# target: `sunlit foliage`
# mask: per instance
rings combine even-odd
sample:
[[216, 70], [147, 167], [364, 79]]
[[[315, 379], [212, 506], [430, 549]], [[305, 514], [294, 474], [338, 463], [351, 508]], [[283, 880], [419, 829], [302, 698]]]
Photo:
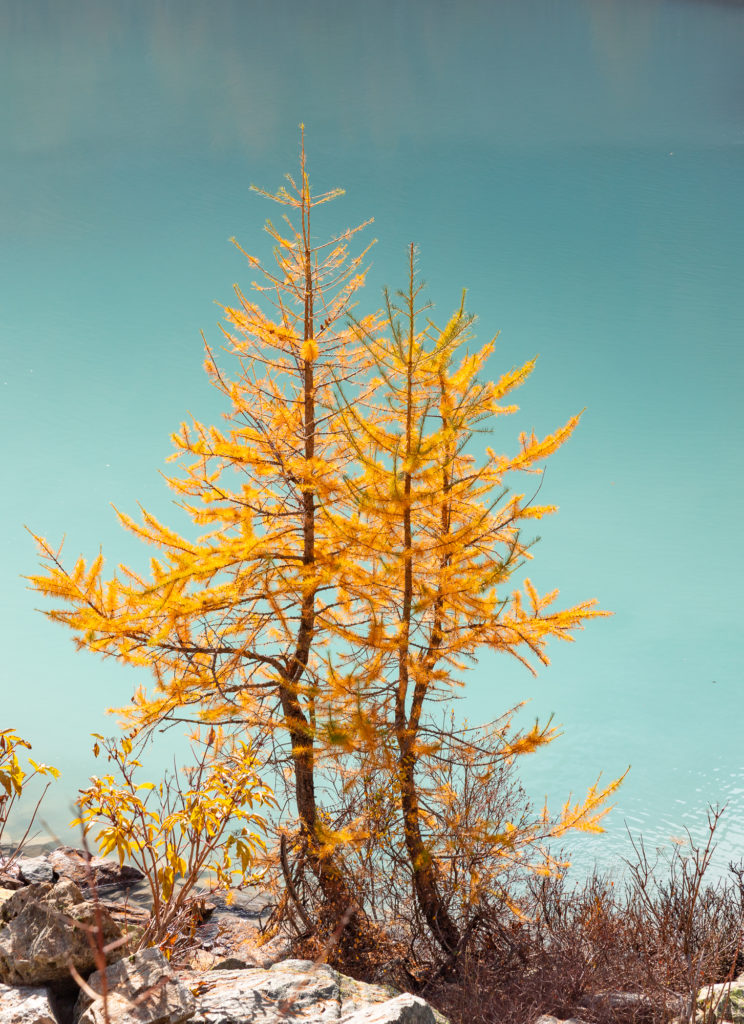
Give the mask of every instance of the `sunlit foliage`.
[[[365, 919], [364, 890], [354, 881], [344, 852], [362, 848], [369, 835], [369, 807], [337, 828], [323, 793], [351, 794], [361, 774], [378, 778], [388, 794], [416, 900], [433, 936], [448, 956], [460, 949], [469, 928], [443, 896], [443, 848], [436, 828], [454, 820], [424, 808], [447, 805], [442, 768], [449, 742], [433, 724], [432, 704], [458, 696], [465, 671], [483, 648], [509, 654], [531, 668], [548, 662], [545, 644], [552, 638], [567, 640], [599, 611], [592, 600], [569, 608], [556, 607], [557, 591], [540, 595], [528, 579], [515, 589], [510, 577], [532, 555], [519, 527], [555, 510], [534, 500], [538, 488], [508, 493], [505, 477], [533, 473], [572, 435], [578, 416], [545, 438], [523, 433], [513, 454], [479, 450], [470, 442], [495, 419], [517, 409], [505, 401], [532, 373], [533, 361], [490, 380], [495, 342], [470, 350], [474, 321], [462, 305], [442, 328], [424, 318], [411, 246], [407, 286], [376, 315], [352, 313], [364, 276], [364, 255], [350, 256], [348, 243], [358, 228], [320, 244], [311, 235], [311, 211], [341, 192], [312, 195], [303, 147], [300, 178], [269, 197], [298, 217], [267, 229], [275, 245], [276, 270], [245, 254], [250, 266], [262, 275], [252, 299], [236, 288], [237, 305], [225, 309], [224, 339], [235, 369], [230, 376], [207, 347], [206, 372], [229, 404], [226, 428], [185, 423], [173, 439], [181, 470], [167, 480], [201, 537], [184, 537], [143, 510], [141, 522], [119, 512], [120, 521], [154, 551], [148, 578], [125, 566], [106, 579], [101, 557], [66, 568], [60, 552], [38, 536], [44, 567], [31, 583], [57, 603], [47, 615], [72, 629], [77, 645], [153, 672], [154, 688], [141, 687], [124, 713], [127, 728], [137, 735], [167, 721], [186, 721], [249, 734], [257, 753], [290, 778], [299, 824], [293, 849], [314, 874], [332, 920], [347, 912], [351, 932]], [[476, 828], [489, 839], [493, 862], [518, 860], [526, 849], [540, 856], [523, 862], [534, 870], [557, 870], [542, 842], [571, 830], [596, 830], [616, 781], [551, 819], [546, 812], [538, 821], [480, 821]], [[539, 726], [509, 735], [497, 729], [483, 748], [463, 734], [454, 738], [459, 767], [446, 784], [456, 787], [464, 771], [488, 771], [488, 760], [507, 762], [549, 743], [556, 731]], [[468, 891], [482, 895], [487, 887], [470, 879]], [[429, 784], [441, 780], [438, 798]]]
[[94, 751], [98, 757], [102, 744], [116, 773], [92, 778], [90, 786], [81, 791], [78, 802], [79, 816], [71, 825], [82, 825], [85, 833], [93, 831], [101, 856], [116, 852], [120, 862], [129, 861], [142, 871], [150, 891], [153, 912], [140, 944], [163, 944], [165, 952], [178, 933], [178, 923], [194, 895], [194, 890], [211, 873], [220, 888], [228, 890], [232, 884], [250, 879], [257, 852], [266, 848], [263, 837], [267, 823], [260, 809], [275, 805], [272, 793], [258, 776], [256, 762], [250, 747], [244, 743], [219, 745], [213, 730], [210, 743], [193, 746], [194, 763], [157, 784], [137, 778], [142, 763], [132, 753], [132, 741], [126, 737], [117, 744], [97, 734]]
[[[26, 751], [31, 749], [31, 744], [12, 729], [0, 730], [0, 841], [2, 841], [4, 832], [12, 810], [25, 791], [28, 795], [30, 783], [36, 778], [58, 779], [60, 773], [54, 766], [36, 762], [26, 754], [27, 767], [24, 767], [21, 759]], [[4, 862], [6, 867], [20, 850], [32, 827], [38, 809], [49, 784], [47, 782], [33, 812], [29, 815], [25, 834], [10, 852]]]

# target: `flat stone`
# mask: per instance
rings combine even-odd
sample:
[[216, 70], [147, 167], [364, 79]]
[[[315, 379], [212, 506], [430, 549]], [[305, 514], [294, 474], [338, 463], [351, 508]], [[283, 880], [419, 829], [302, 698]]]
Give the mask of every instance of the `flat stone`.
[[22, 988], [10, 987], [0, 984], [0, 1024], [60, 1024], [52, 1009], [48, 990], [44, 988]]
[[254, 1024], [332, 1024], [340, 1019], [340, 995], [335, 973], [331, 968], [308, 961], [289, 960], [268, 969], [255, 968], [250, 970], [228, 971], [211, 971], [203, 975], [193, 975], [184, 981], [196, 996], [197, 1008], [192, 1024], [243, 1024], [246, 1020]]
[[85, 851], [65, 846], [57, 849], [48, 854], [48, 861], [59, 876], [71, 879], [83, 890], [94, 884], [98, 887], [126, 887], [140, 880], [145, 876], [139, 870], [129, 865], [120, 865], [117, 860], [86, 855]]
[[180, 976], [196, 997], [198, 1005], [191, 1024], [295, 1024], [447, 1024], [446, 1019], [431, 1008], [423, 999], [406, 993], [396, 993], [387, 986], [366, 984], [349, 978], [326, 965], [304, 960], [285, 960], [266, 969], [230, 970], [212, 969], [205, 973], [181, 972]]
[[[81, 991], [75, 1006], [74, 1017], [76, 1024], [105, 1024], [107, 1012], [110, 1024], [179, 1024], [193, 1017], [196, 1004], [194, 997], [175, 975], [163, 953], [158, 948], [148, 948], [118, 961], [106, 969], [105, 976], [108, 992], [106, 1008], [101, 994], [95, 1001], [86, 993]], [[88, 986], [100, 995], [103, 991], [104, 972], [96, 971], [88, 978]]]

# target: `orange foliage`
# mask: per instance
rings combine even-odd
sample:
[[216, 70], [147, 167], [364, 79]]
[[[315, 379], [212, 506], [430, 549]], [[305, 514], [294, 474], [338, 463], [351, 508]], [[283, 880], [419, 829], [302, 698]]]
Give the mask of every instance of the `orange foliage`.
[[[604, 614], [593, 601], [555, 610], [556, 592], [541, 596], [527, 579], [522, 590], [506, 590], [516, 569], [532, 556], [520, 532], [521, 523], [555, 511], [503, 486], [508, 474], [536, 471], [572, 435], [578, 416], [544, 439], [522, 433], [516, 453], [476, 455], [470, 441], [494, 417], [516, 411], [501, 402], [533, 372], [534, 359], [492, 381], [488, 371], [495, 344], [469, 351], [474, 319], [461, 306], [441, 329], [427, 321], [423, 327], [411, 247], [408, 286], [396, 306], [388, 295], [383, 313], [354, 318], [350, 314], [364, 280], [363, 254], [352, 257], [347, 244], [359, 228], [319, 245], [310, 236], [311, 209], [340, 195], [339, 190], [313, 196], [306, 172], [303, 146], [300, 178], [269, 197], [297, 214], [298, 223], [281, 230], [268, 223], [277, 267], [271, 272], [246, 253], [250, 266], [263, 274], [252, 300], [236, 287], [236, 305], [225, 309], [224, 341], [238, 371], [230, 378], [207, 346], [205, 370], [230, 407], [225, 428], [185, 422], [172, 440], [182, 470], [167, 481], [202, 536], [184, 537], [144, 511], [139, 522], [119, 512], [120, 523], [156, 551], [148, 579], [127, 567], [105, 579], [101, 557], [66, 568], [59, 552], [37, 536], [44, 568], [30, 582], [57, 603], [47, 614], [72, 629], [77, 645], [152, 671], [155, 688], [139, 690], [123, 714], [127, 726], [137, 733], [170, 719], [237, 726], [290, 760], [301, 831], [316, 875], [329, 900], [350, 899], [342, 862], [317, 801], [316, 784], [324, 772], [343, 771], [344, 758], [363, 758], [367, 769], [386, 773], [399, 797], [400, 821], [424, 915], [445, 950], [458, 942], [458, 925], [442, 914], [436, 863], [419, 799], [421, 764], [442, 742], [423, 736], [432, 701], [455, 697], [463, 669], [485, 648], [502, 651], [533, 669], [532, 660], [547, 664], [547, 640], [568, 639], [590, 619]], [[529, 847], [569, 829], [598, 828], [603, 803], [620, 780], [600, 792], [593, 786], [584, 802], [522, 835]], [[537, 728], [523, 735], [501, 740], [493, 755], [510, 759], [550, 742], [554, 733]], [[520, 829], [493, 826], [504, 849], [518, 850]], [[335, 841], [354, 844], [352, 831]]]

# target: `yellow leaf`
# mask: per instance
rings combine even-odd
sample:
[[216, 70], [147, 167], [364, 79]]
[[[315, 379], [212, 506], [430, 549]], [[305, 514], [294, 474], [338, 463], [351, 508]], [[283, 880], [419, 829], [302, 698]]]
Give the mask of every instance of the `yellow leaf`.
[[317, 343], [314, 339], [311, 338], [304, 341], [300, 349], [301, 358], [307, 362], [313, 362], [318, 358], [319, 350]]

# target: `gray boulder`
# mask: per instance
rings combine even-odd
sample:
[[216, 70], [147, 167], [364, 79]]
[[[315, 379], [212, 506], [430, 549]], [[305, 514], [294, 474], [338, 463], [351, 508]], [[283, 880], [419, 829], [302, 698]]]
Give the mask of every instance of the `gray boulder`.
[[[78, 887], [68, 879], [53, 885], [49, 882], [32, 884], [18, 890], [0, 905], [0, 982], [13, 985], [39, 985], [71, 982], [70, 963], [83, 975], [95, 967], [95, 946], [90, 940], [97, 930], [100, 919], [103, 945], [108, 945], [121, 937], [121, 931], [104, 908], [95, 906], [93, 902], [85, 901]], [[110, 960], [119, 959], [126, 951], [122, 945], [107, 953]]]
[[0, 1024], [58, 1024], [58, 1020], [52, 1009], [48, 991], [43, 988], [29, 988], [17, 989], [0, 984]]
[[212, 970], [205, 975], [190, 974], [188, 980], [184, 979], [196, 996], [198, 1005], [192, 1024], [243, 1024], [247, 1019], [253, 1024], [297, 1024], [301, 1021], [316, 1024], [332, 1024], [340, 1019], [340, 994], [335, 972], [325, 965], [316, 965], [309, 961], [287, 960], [268, 969], [256, 968], [247, 970], [229, 971]]
[[422, 998], [406, 993], [383, 1002], [363, 1007], [352, 1014], [342, 1018], [343, 1024], [435, 1024], [435, 1016], [431, 1007]]
[[122, 959], [107, 968], [105, 972], [94, 972], [88, 980], [88, 986], [100, 996], [94, 1000], [82, 990], [75, 1005], [74, 1016], [76, 1024], [105, 1024], [106, 1016], [103, 997], [104, 975], [108, 992], [106, 1010], [111, 1024], [179, 1024], [193, 1017], [196, 1004], [193, 994], [177, 978], [160, 949], [149, 948]]
[[197, 1005], [192, 1024], [282, 1024], [417, 1024], [446, 1024], [445, 1018], [439, 1015], [423, 1000], [408, 994], [398, 994], [386, 987], [354, 981], [325, 965], [303, 960], [285, 960], [266, 969], [252, 968], [245, 970], [211, 970], [206, 973], [184, 972], [181, 976], [196, 997]]
[[44, 855], [32, 858], [20, 858], [16, 864], [19, 879], [26, 884], [31, 884], [54, 881], [54, 870], [48, 859]]
[[[339, 987], [341, 1007], [341, 1014], [344, 1018], [349, 1017], [357, 1012], [378, 1004], [384, 1003], [401, 995], [398, 990], [389, 985], [379, 984], [373, 984], [356, 980], [335, 971], [334, 972]], [[441, 1017], [440, 1024], [447, 1024], [445, 1018]]]

